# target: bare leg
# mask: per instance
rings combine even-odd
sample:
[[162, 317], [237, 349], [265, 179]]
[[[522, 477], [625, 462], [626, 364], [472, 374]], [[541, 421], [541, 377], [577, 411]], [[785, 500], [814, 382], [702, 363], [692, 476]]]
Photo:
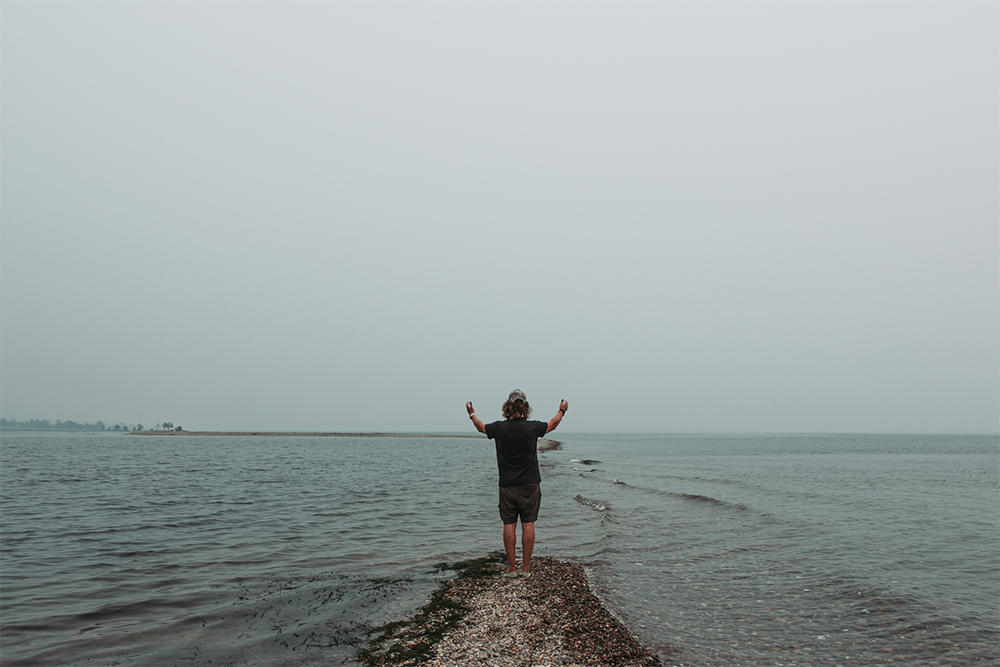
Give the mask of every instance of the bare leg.
[[522, 569], [525, 573], [530, 571], [530, 565], [535, 539], [535, 535], [534, 522], [530, 523], [522, 523]]
[[511, 524], [505, 524], [503, 530], [503, 538], [504, 546], [508, 562], [508, 572], [512, 572], [516, 570], [515, 552], [516, 536], [516, 523]]

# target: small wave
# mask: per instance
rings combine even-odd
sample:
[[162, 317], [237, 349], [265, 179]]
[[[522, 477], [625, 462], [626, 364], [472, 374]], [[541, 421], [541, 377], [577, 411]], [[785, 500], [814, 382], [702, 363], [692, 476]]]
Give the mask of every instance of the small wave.
[[596, 464], [601, 463], [601, 461], [588, 459], [581, 459], [573, 458], [570, 463], [579, 463], [585, 465], [592, 465]]
[[574, 466], [572, 469], [576, 471], [583, 472], [595, 472], [598, 470], [595, 468], [589, 468], [587, 469], [583, 468], [579, 468]]
[[590, 507], [596, 510], [601, 511], [606, 511], [610, 509], [610, 506], [606, 503], [596, 501], [588, 499], [578, 494], [575, 498], [577, 502]]
[[681, 493], [676, 495], [682, 499], [702, 502], [718, 506], [731, 508], [739, 510], [745, 510], [749, 508], [741, 503], [735, 504], [719, 500], [711, 497], [694, 494]]

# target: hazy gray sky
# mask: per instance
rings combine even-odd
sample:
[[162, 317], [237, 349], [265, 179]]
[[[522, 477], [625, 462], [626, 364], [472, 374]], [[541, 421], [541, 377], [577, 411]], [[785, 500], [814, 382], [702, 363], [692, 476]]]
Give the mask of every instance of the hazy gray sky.
[[7, 1], [0, 22], [0, 408], [6, 418], [150, 423], [166, 420], [194, 429], [470, 431], [465, 400], [490, 421], [511, 388], [524, 389], [539, 418], [549, 419], [564, 397], [572, 406], [561, 430], [997, 432], [1000, 425], [1000, 4], [995, 2], [667, 3], [35, 3]]

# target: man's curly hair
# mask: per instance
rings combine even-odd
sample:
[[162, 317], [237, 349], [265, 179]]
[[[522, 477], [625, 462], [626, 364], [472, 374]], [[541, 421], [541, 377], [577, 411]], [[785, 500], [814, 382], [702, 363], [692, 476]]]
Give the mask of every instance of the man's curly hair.
[[530, 416], [531, 410], [530, 405], [525, 401], [511, 401], [507, 400], [502, 407], [502, 414], [506, 420], [517, 419], [526, 419]]

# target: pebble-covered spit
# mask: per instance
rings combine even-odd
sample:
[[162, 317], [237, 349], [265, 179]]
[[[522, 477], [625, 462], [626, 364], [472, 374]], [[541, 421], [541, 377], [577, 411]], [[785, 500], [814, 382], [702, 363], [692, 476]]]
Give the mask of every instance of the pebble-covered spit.
[[579, 565], [541, 556], [532, 561], [532, 577], [511, 579], [500, 576], [507, 569], [502, 558], [491, 558], [478, 569], [468, 570], [440, 590], [424, 610], [408, 623], [389, 628], [376, 649], [361, 654], [363, 661], [373, 665], [407, 665], [424, 664], [430, 667], [451, 667], [457, 665], [492, 667], [543, 667], [547, 666], [632, 667], [661, 665], [659, 658], [643, 647], [591, 592], [583, 570]]

